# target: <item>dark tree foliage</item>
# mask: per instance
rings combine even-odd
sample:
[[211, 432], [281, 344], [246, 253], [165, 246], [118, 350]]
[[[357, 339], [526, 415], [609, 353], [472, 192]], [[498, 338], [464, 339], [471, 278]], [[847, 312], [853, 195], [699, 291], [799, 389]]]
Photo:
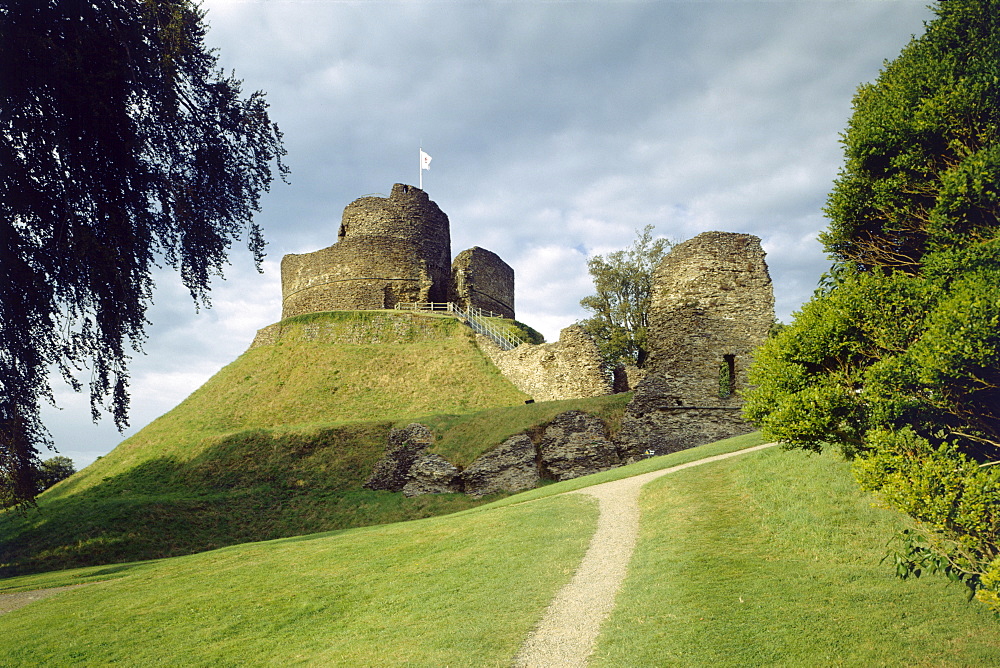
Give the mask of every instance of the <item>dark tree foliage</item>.
[[893, 560], [901, 576], [938, 571], [969, 586], [979, 599], [1000, 612], [1000, 375], [1000, 0], [941, 0], [924, 35], [913, 40], [894, 61], [887, 63], [876, 83], [860, 87], [844, 140], [846, 162], [827, 204], [830, 226], [821, 238], [837, 264], [792, 323], [758, 350], [744, 413], [771, 437], [793, 446], [817, 451], [834, 444], [855, 460], [854, 469], [861, 486], [917, 521], [918, 532], [908, 532]]
[[53, 486], [57, 483], [69, 477], [76, 472], [75, 466], [70, 458], [63, 456], [55, 456], [41, 462], [39, 469], [38, 480], [38, 489], [39, 493]]
[[258, 267], [263, 256], [263, 236], [251, 219], [273, 178], [272, 166], [285, 175], [281, 134], [269, 118], [263, 93], [241, 97], [241, 82], [218, 71], [216, 55], [205, 45], [204, 13], [186, 0], [0, 0], [0, 367], [0, 472], [8, 474], [17, 500], [33, 499], [39, 446], [51, 443], [38, 415], [41, 400], [52, 401], [48, 369], [56, 367], [73, 387], [81, 388], [73, 373], [87, 367], [94, 420], [105, 407], [121, 429], [127, 422], [128, 352], [141, 346], [152, 289], [152, 272], [161, 262], [176, 268], [197, 304], [208, 305], [209, 278], [221, 274], [231, 243], [245, 233]]
[[[34, 471], [35, 487], [35, 493], [39, 494], [61, 481], [69, 477], [76, 472], [74, 464], [70, 458], [63, 456], [55, 456], [41, 462]], [[0, 474], [0, 509], [18, 505], [23, 501], [14, 496], [10, 478], [4, 474]]]
[[926, 253], [974, 243], [994, 233], [998, 212], [997, 185], [1000, 180], [1000, 147], [997, 143], [1000, 121], [1000, 38], [997, 33], [1000, 12], [996, 0], [944, 0], [935, 7], [938, 17], [927, 25], [926, 34], [912, 41], [894, 61], [887, 63], [877, 82], [861, 86], [854, 100], [854, 112], [843, 138], [846, 162], [829, 199], [827, 213], [832, 223], [820, 238], [836, 259], [862, 271], [899, 269], [911, 274], [918, 272]]
[[594, 314], [580, 323], [594, 338], [608, 369], [620, 364], [643, 366], [648, 356], [646, 340], [654, 271], [674, 243], [664, 238], [652, 238], [653, 225], [646, 225], [629, 248], [610, 253], [605, 256], [598, 255], [588, 260], [588, 269], [594, 281], [595, 294], [583, 298], [579, 304]]

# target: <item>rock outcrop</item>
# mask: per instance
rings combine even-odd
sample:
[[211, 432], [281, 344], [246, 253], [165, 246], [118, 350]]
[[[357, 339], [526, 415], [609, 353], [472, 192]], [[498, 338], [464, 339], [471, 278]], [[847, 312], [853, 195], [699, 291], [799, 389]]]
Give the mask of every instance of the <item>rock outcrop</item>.
[[518, 434], [509, 438], [499, 446], [477, 458], [461, 475], [465, 493], [474, 496], [481, 496], [498, 492], [515, 492], [537, 487], [540, 479], [536, 457], [536, 449], [530, 438], [524, 434]]
[[408, 479], [402, 490], [404, 496], [410, 497], [428, 494], [457, 493], [461, 491], [461, 482], [459, 478], [459, 470], [440, 455], [431, 453], [424, 453], [414, 460], [408, 472]]
[[599, 418], [580, 411], [567, 411], [556, 416], [546, 428], [539, 449], [543, 467], [557, 481], [570, 479], [614, 468], [622, 463], [616, 447], [608, 438], [606, 427]]
[[538, 447], [527, 434], [518, 434], [510, 437], [498, 446], [483, 454], [462, 471], [439, 454], [426, 452], [434, 438], [426, 426], [416, 423], [391, 431], [385, 454], [375, 466], [371, 475], [364, 485], [366, 489], [401, 492], [406, 496], [462, 492], [477, 497], [500, 492], [512, 493], [537, 487], [543, 477], [558, 480], [566, 480], [610, 469], [624, 463], [615, 444], [609, 440], [606, 426], [600, 418], [580, 411], [567, 411], [556, 416], [546, 427]]
[[385, 455], [375, 466], [372, 473], [363, 486], [368, 489], [398, 492], [403, 490], [409, 480], [410, 470], [415, 462], [433, 442], [433, 437], [429, 428], [419, 423], [413, 423], [403, 428], [390, 431]]

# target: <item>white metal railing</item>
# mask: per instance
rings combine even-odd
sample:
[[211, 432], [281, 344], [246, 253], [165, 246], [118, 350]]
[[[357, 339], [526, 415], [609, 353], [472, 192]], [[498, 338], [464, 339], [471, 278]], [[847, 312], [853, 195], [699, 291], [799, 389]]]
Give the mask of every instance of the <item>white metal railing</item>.
[[[466, 323], [475, 331], [488, 337], [504, 350], [510, 350], [517, 347], [522, 341], [492, 326], [486, 319], [489, 317], [498, 317], [489, 312], [485, 312], [470, 306], [467, 312], [458, 312], [464, 316]], [[486, 313], [490, 313], [490, 315], [483, 315]]]
[[427, 302], [414, 302], [410, 303], [397, 303], [394, 308], [398, 310], [427, 311], [439, 312], [443, 311], [451, 313], [460, 312], [460, 308], [455, 304], [450, 302], [445, 303]]
[[460, 306], [451, 302], [444, 303], [428, 302], [413, 302], [411, 303], [398, 303], [394, 306], [395, 310], [403, 310], [441, 312], [447, 312], [460, 318], [476, 332], [488, 337], [504, 350], [509, 350], [517, 347], [522, 341], [495, 327], [486, 319], [491, 318], [502, 318], [504, 315], [472, 307], [467, 310], [462, 310]]

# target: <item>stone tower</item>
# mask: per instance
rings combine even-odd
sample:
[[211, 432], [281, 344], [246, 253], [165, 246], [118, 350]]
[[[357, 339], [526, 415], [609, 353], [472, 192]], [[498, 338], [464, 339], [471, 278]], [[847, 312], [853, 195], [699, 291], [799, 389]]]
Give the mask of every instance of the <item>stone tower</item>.
[[312, 312], [334, 310], [362, 310], [392, 308], [399, 302], [447, 302], [451, 295], [451, 258], [449, 221], [447, 215], [421, 189], [402, 184], [394, 184], [390, 197], [368, 196], [357, 199], [344, 209], [337, 242], [331, 246], [311, 253], [285, 255], [281, 264], [283, 305], [282, 318]]
[[514, 319], [514, 270], [495, 253], [479, 247], [474, 247], [460, 253], [455, 259], [452, 265], [452, 275], [455, 292], [454, 300], [463, 310], [472, 307], [500, 314], [506, 318]]
[[650, 350], [649, 372], [639, 384], [622, 420], [621, 445], [633, 458], [650, 449], [659, 454], [687, 448], [752, 431], [752, 427], [742, 420], [740, 393], [746, 386], [752, 351], [766, 339], [774, 321], [773, 290], [759, 238], [746, 234], [707, 232], [674, 247], [655, 271], [647, 343]]
[[656, 270], [649, 317], [650, 371], [662, 375], [679, 406], [739, 406], [738, 392], [744, 388], [752, 351], [766, 339], [774, 320], [773, 289], [759, 238], [748, 234], [706, 232], [676, 246], [664, 259]]

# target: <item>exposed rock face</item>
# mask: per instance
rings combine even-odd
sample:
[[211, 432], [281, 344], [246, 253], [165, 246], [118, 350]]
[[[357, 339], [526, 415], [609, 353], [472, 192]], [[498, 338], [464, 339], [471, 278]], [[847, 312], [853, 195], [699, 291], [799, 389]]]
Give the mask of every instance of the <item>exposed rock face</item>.
[[622, 463], [616, 447], [607, 437], [606, 427], [599, 418], [579, 411], [569, 411], [556, 416], [546, 429], [539, 450], [543, 465], [555, 480], [566, 480], [606, 470], [618, 466]]
[[650, 448], [659, 454], [695, 446], [753, 430], [740, 416], [741, 392], [746, 386], [752, 351], [765, 340], [774, 320], [773, 289], [758, 237], [751, 235], [708, 231], [675, 247], [656, 269], [649, 318], [648, 343], [650, 351], [649, 373], [638, 385], [634, 399], [627, 407], [618, 443], [631, 459]]
[[372, 473], [363, 486], [368, 489], [399, 492], [403, 490], [409, 480], [410, 470], [417, 459], [434, 440], [429, 428], [419, 423], [413, 423], [404, 428], [394, 429], [390, 432], [385, 456], [375, 465]]
[[477, 336], [477, 341], [482, 349], [511, 383], [537, 401], [545, 401], [606, 395], [612, 393], [612, 384], [602, 369], [602, 360], [596, 344], [590, 335], [577, 324], [561, 330], [559, 342], [534, 345], [525, 343], [512, 350], [504, 351], [483, 336]]
[[477, 497], [499, 492], [515, 492], [537, 487], [543, 473], [557, 480], [566, 480], [610, 469], [625, 463], [615, 444], [608, 439], [606, 426], [600, 418], [580, 411], [567, 411], [556, 416], [546, 427], [540, 445], [536, 447], [531, 438], [525, 434], [517, 434], [475, 460], [469, 467], [462, 471], [438, 454], [425, 452], [434, 440], [427, 426], [417, 423], [391, 431], [385, 455], [375, 466], [373, 472], [363, 486], [368, 489], [401, 492], [408, 497], [431, 494], [464, 492]]
[[540, 478], [536, 458], [535, 446], [529, 437], [523, 433], [509, 438], [499, 446], [476, 459], [461, 475], [466, 493], [473, 496], [481, 496], [501, 491], [515, 492], [536, 487]]
[[453, 299], [463, 310], [472, 307], [500, 314], [506, 318], [514, 319], [514, 271], [496, 253], [477, 247], [459, 253], [452, 264], [452, 277], [455, 294]]
[[461, 487], [458, 469], [441, 456], [433, 453], [424, 453], [414, 460], [408, 472], [408, 480], [402, 489], [403, 494], [408, 497], [430, 494], [452, 493], [461, 492]]

